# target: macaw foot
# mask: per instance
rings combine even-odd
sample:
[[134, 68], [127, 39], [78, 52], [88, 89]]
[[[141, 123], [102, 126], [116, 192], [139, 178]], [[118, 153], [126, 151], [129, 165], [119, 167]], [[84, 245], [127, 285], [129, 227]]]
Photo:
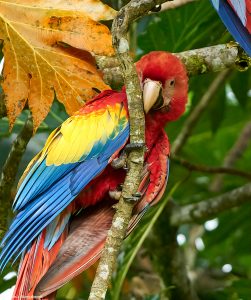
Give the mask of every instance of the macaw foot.
[[146, 143], [130, 143], [126, 145], [124, 149], [121, 153], [120, 156], [112, 160], [111, 165], [114, 169], [118, 169], [122, 168], [126, 170], [128, 170], [127, 163], [126, 165], [128, 154], [130, 151], [140, 149], [143, 147], [144, 147], [147, 152], [148, 150], [145, 144]]
[[[110, 190], [109, 193], [110, 198], [111, 198], [118, 201], [120, 199], [122, 192], [122, 190], [118, 189], [114, 189], [116, 190]], [[141, 200], [142, 194], [143, 193], [138, 192], [129, 197], [125, 196], [124, 197], [125, 200], [129, 202], [137, 202], [140, 198]]]
[[142, 195], [142, 193], [138, 192], [134, 193], [136, 194], [132, 194], [132, 196], [124, 196], [124, 199], [129, 202], [132, 203], [132, 202], [136, 203], [137, 201], [141, 199]]
[[110, 198], [118, 201], [120, 199], [122, 191], [120, 191], [116, 189], [114, 190], [110, 190], [109, 193]]
[[126, 151], [122, 151], [122, 152], [118, 158], [113, 159], [112, 163], [111, 161], [111, 165], [114, 169], [118, 169], [122, 168], [127, 169], [126, 165], [127, 155]]

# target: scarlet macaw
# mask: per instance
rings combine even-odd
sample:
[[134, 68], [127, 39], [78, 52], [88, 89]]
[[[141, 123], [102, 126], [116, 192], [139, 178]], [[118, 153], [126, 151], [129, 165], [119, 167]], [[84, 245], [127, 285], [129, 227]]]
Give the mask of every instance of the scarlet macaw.
[[[103, 92], [70, 117], [58, 128], [52, 132], [41, 152], [31, 161], [20, 181], [19, 188], [14, 201], [14, 210], [18, 212], [2, 242], [3, 249], [0, 256], [2, 270], [10, 259], [22, 255], [18, 277], [13, 297], [28, 297], [38, 296], [44, 299], [53, 299], [56, 290], [95, 262], [99, 257], [114, 214], [113, 204], [117, 201], [119, 194], [119, 186], [123, 183], [126, 173], [125, 169], [115, 169], [110, 164], [116, 160], [127, 143], [129, 138], [129, 125], [126, 92], [124, 88], [120, 92], [109, 90]], [[144, 56], [136, 65], [142, 85], [144, 104], [146, 115], [146, 144], [148, 151], [145, 156], [145, 167], [139, 189], [140, 201], [136, 204], [131, 222], [128, 229], [129, 234], [148, 207], [159, 201], [165, 189], [168, 175], [168, 167], [169, 143], [164, 127], [167, 122], [175, 120], [184, 112], [187, 99], [188, 81], [185, 68], [178, 58], [166, 52], [156, 51]]]
[[226, 27], [235, 39], [241, 46], [246, 52], [251, 57], [251, 0], [211, 0], [212, 3]]

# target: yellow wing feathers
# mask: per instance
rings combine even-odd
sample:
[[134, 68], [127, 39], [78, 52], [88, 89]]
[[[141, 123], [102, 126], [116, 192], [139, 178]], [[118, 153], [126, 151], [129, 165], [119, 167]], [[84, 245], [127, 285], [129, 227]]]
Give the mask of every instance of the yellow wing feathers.
[[107, 141], [109, 139], [115, 138], [119, 132], [125, 128], [128, 122], [126, 109], [124, 108], [122, 103], [117, 103], [113, 105], [109, 105], [105, 108], [85, 114], [77, 114], [69, 118], [63, 123], [61, 127], [53, 131], [49, 137], [42, 152], [41, 159], [46, 155], [46, 165], [58, 165], [78, 162], [91, 152], [95, 144], [100, 143], [104, 145]]

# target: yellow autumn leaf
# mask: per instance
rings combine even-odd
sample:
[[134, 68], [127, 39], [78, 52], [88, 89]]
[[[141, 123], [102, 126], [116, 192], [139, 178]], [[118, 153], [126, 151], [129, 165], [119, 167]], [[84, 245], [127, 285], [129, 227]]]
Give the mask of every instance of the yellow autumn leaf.
[[6, 96], [6, 106], [11, 127], [28, 100], [29, 107], [33, 116], [35, 130], [49, 112], [56, 92], [57, 99], [63, 103], [68, 113], [71, 114], [96, 94], [96, 89], [101, 90], [109, 88], [103, 81], [95, 66], [95, 62], [90, 53], [101, 55], [113, 55], [113, 51], [110, 30], [105, 26], [97, 21], [102, 20], [108, 20], [114, 18], [116, 11], [98, 0], [55, 0], [51, 1], [43, 0], [0, 0], [0, 39], [4, 40], [3, 52], [5, 59], [2, 87]]

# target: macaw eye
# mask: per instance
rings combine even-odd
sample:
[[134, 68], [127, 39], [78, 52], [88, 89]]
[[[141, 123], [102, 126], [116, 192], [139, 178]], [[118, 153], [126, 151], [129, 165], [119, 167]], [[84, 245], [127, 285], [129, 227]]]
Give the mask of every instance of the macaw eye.
[[175, 85], [175, 80], [173, 79], [169, 81], [169, 86], [172, 87]]

